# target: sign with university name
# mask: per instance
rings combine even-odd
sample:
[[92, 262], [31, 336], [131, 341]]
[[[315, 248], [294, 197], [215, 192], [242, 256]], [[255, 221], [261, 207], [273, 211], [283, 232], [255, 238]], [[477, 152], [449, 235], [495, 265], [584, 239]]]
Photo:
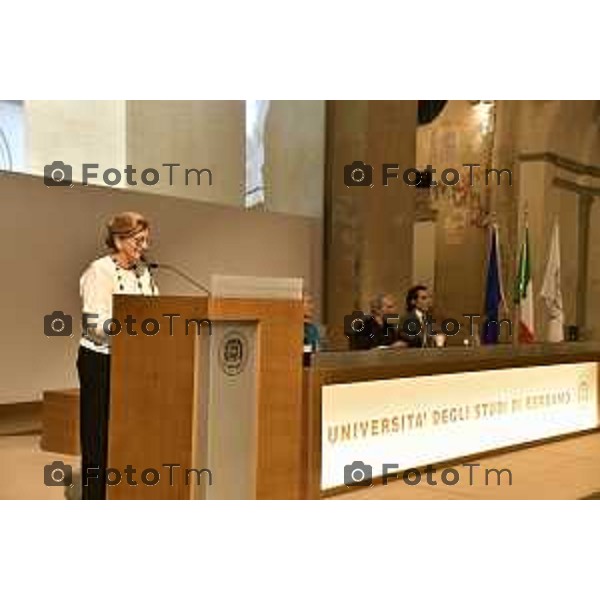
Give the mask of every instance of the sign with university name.
[[327, 385], [322, 387], [322, 463], [321, 490], [344, 486], [344, 467], [356, 461], [361, 461], [371, 466], [373, 478], [383, 475], [383, 464], [399, 464], [399, 470], [424, 466], [514, 445], [593, 428], [598, 426], [597, 362], [518, 368]]

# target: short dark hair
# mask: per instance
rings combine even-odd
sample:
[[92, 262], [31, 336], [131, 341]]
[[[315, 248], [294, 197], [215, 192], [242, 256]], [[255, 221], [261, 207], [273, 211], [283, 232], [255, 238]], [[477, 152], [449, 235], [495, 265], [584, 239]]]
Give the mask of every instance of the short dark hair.
[[427, 286], [420, 284], [421, 285], [416, 285], [410, 288], [407, 293], [406, 298], [406, 309], [408, 313], [413, 310], [420, 291], [427, 291]]

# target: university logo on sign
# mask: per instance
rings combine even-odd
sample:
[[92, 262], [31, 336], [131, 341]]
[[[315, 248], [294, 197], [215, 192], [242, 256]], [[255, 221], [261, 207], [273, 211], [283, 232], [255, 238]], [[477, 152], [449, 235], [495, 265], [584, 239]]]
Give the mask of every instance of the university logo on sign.
[[229, 376], [238, 376], [245, 368], [248, 360], [249, 346], [247, 338], [239, 331], [226, 332], [221, 343], [219, 353], [219, 359], [221, 368], [224, 373]]
[[583, 404], [587, 403], [589, 399], [589, 385], [587, 379], [581, 379], [578, 388], [578, 403]]

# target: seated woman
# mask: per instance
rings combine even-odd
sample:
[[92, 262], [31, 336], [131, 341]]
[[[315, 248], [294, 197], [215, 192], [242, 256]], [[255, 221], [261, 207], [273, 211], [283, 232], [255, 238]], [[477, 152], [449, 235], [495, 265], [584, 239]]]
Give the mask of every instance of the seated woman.
[[313, 322], [314, 318], [314, 301], [312, 295], [307, 292], [303, 292], [304, 328], [304, 352], [314, 352], [320, 349], [320, 332], [318, 326]]

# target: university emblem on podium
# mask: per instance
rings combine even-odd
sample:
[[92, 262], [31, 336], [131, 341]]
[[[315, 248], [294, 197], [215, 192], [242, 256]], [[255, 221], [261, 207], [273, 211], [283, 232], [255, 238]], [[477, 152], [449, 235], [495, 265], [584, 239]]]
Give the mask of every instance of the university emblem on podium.
[[247, 339], [240, 331], [230, 331], [225, 333], [220, 345], [219, 358], [221, 368], [224, 373], [229, 376], [238, 376], [245, 368], [248, 360], [249, 344]]
[[578, 397], [577, 399], [579, 404], [584, 404], [588, 402], [589, 398], [589, 385], [587, 379], [581, 379], [579, 383], [578, 390]]

